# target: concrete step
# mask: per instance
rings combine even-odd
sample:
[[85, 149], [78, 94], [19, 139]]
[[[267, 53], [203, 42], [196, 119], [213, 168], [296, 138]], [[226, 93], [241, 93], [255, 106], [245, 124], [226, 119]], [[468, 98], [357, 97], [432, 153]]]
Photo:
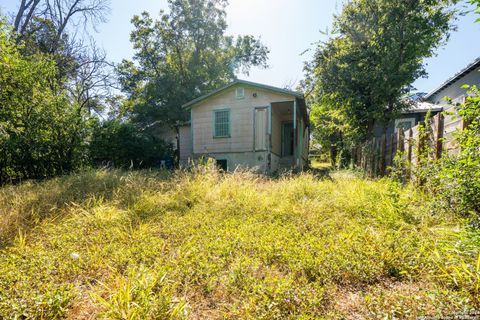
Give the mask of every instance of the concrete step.
[[279, 162], [278, 171], [280, 172], [291, 171], [294, 165], [294, 157], [292, 156], [288, 156], [290, 157], [284, 157], [280, 158]]
[[294, 161], [294, 157], [292, 156], [288, 157], [284, 157], [280, 158], [279, 163], [279, 165], [293, 165]]

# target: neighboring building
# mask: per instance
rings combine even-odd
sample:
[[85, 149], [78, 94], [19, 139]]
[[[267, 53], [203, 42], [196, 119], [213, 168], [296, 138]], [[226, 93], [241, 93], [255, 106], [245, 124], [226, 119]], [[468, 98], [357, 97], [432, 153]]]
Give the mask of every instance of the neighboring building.
[[[405, 111], [398, 117], [389, 123], [386, 131], [387, 135], [397, 132], [400, 127], [406, 130], [417, 125], [425, 119], [426, 114], [430, 111], [432, 116], [442, 111], [450, 111], [457, 104], [463, 102], [467, 94], [467, 89], [463, 88], [464, 84], [471, 85], [475, 85], [480, 86], [480, 58], [478, 58], [462, 70], [447, 80], [438, 88], [427, 94], [422, 93], [414, 95], [408, 98], [412, 103], [412, 107]], [[384, 133], [383, 125], [377, 124], [374, 129], [374, 136], [379, 137]], [[446, 100], [446, 97], [450, 98], [452, 103]]]
[[415, 126], [424, 121], [427, 114], [430, 110], [431, 116], [433, 116], [442, 111], [442, 107], [434, 105], [428, 102], [412, 101], [411, 107], [401, 113], [397, 118], [393, 120], [387, 125], [386, 130], [383, 125], [379, 124], [375, 124], [374, 129], [374, 137], [381, 137], [385, 132], [387, 136], [398, 132], [401, 127], [405, 131]]
[[443, 107], [446, 108], [450, 108], [451, 104], [444, 98], [448, 97], [452, 100], [453, 104], [462, 103], [467, 94], [467, 89], [463, 88], [464, 84], [471, 85], [475, 85], [480, 87], [480, 57], [443, 83], [441, 86], [429, 93], [424, 98], [424, 100]]
[[250, 168], [258, 172], [269, 173], [285, 169], [302, 170], [307, 163], [309, 140], [309, 118], [304, 97], [302, 93], [251, 82], [240, 80], [236, 80], [228, 85], [187, 103], [182, 107], [190, 109], [190, 124], [179, 128], [180, 163], [183, 167], [201, 158], [214, 158], [219, 166], [225, 170], [231, 171], [239, 167]]

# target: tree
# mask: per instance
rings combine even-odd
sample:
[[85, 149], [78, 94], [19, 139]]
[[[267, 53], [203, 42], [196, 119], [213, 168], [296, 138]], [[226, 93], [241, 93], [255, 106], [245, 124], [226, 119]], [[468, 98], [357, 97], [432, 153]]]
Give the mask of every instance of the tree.
[[100, 116], [108, 104], [108, 100], [113, 96], [112, 90], [116, 87], [117, 82], [114, 73], [113, 64], [107, 61], [105, 52], [92, 43], [90, 46], [86, 46], [76, 58], [75, 72], [67, 88], [69, 95], [75, 102], [80, 109], [85, 110], [90, 114], [95, 113]]
[[[480, 0], [470, 0], [469, 2], [476, 7], [475, 12], [475, 13], [480, 15]], [[476, 22], [480, 22], [480, 18], [479, 17], [476, 21]]]
[[10, 179], [23, 179], [47, 177], [68, 172], [79, 166], [85, 158], [84, 145], [87, 121], [78, 121], [79, 117], [85, 119], [84, 114], [78, 114], [78, 107], [70, 101], [57, 77], [57, 70], [55, 61], [51, 55], [40, 53], [25, 56], [22, 52], [22, 45], [15, 42], [14, 34], [4, 21], [0, 21], [0, 89], [0, 146], [0, 184]]
[[122, 122], [117, 119], [111, 119], [99, 124], [98, 122], [94, 129], [93, 137], [89, 147], [90, 152], [90, 156], [94, 164], [106, 166], [106, 165], [124, 168], [138, 168], [159, 167], [162, 160], [171, 158], [173, 153], [172, 146], [157, 138], [142, 131], [137, 129], [131, 122]]
[[[34, 56], [40, 53], [46, 54], [55, 61], [56, 67], [57, 86], [68, 101], [64, 101], [66, 109], [74, 108], [75, 126], [79, 131], [71, 134], [66, 145], [67, 150], [65, 156], [70, 160], [74, 155], [76, 146], [82, 143], [84, 133], [79, 130], [90, 120], [88, 116], [94, 113], [101, 114], [108, 100], [112, 94], [111, 88], [115, 82], [113, 69], [113, 65], [107, 61], [105, 53], [98, 48], [87, 32], [79, 32], [79, 28], [83, 26], [84, 30], [105, 21], [105, 16], [109, 10], [109, 0], [21, 0], [12, 25], [16, 35], [16, 41], [24, 56]], [[69, 32], [73, 32], [74, 36], [70, 36]]]
[[334, 18], [334, 36], [326, 42], [319, 44], [312, 62], [306, 66], [307, 78], [304, 84], [312, 92], [310, 99], [314, 106], [328, 106], [342, 110], [344, 118], [357, 133], [357, 139], [364, 139], [371, 133], [374, 123], [386, 124], [397, 114], [406, 107], [402, 97], [412, 89], [412, 83], [418, 78], [426, 75], [423, 59], [434, 55], [436, 49], [448, 40], [449, 32], [453, 29], [452, 22], [454, 12], [448, 0], [353, 0], [345, 4], [342, 13]]
[[[39, 52], [51, 55], [56, 62], [58, 70], [57, 74], [59, 81], [64, 81], [72, 97], [80, 108], [84, 108], [89, 111], [101, 109], [100, 105], [110, 94], [109, 90], [113, 82], [112, 76], [113, 72], [111, 64], [106, 60], [106, 56], [96, 45], [87, 32], [79, 35], [78, 29], [83, 26], [84, 30], [105, 21], [105, 17], [109, 10], [109, 0], [21, 0], [13, 24], [13, 29], [16, 33], [17, 43], [23, 43], [22, 50], [27, 55]], [[75, 27], [75, 36], [71, 37], [69, 33], [69, 27]]]
[[37, 19], [47, 20], [55, 32], [50, 40], [50, 53], [54, 53], [62, 46], [60, 45], [67, 30], [67, 26], [71, 24], [77, 26], [82, 24], [85, 28], [89, 22], [94, 27], [99, 23], [105, 21], [105, 14], [109, 9], [109, 0], [21, 0], [13, 24], [14, 30], [17, 34], [17, 39], [21, 39], [32, 36], [35, 32], [39, 31], [42, 27], [38, 25], [32, 28]]
[[354, 140], [355, 133], [353, 128], [349, 124], [341, 110], [333, 108], [327, 105], [317, 104], [312, 110], [310, 114], [310, 119], [313, 126], [313, 140], [320, 144], [321, 152], [329, 155], [332, 166], [337, 166], [337, 160], [341, 155], [338, 150], [342, 151], [348, 143]]
[[158, 125], [174, 127], [177, 123], [187, 120], [189, 114], [180, 107], [190, 100], [221, 86], [234, 79], [237, 71], [247, 72], [253, 66], [266, 67], [268, 49], [257, 39], [251, 36], [240, 36], [235, 38], [226, 35], [225, 7], [228, 1], [222, 0], [169, 0], [169, 13], [162, 12], [159, 20], [153, 20], [147, 12], [133, 18], [132, 22], [135, 28], [131, 35], [131, 40], [136, 51], [134, 58], [135, 62], [124, 60], [117, 68], [122, 88], [127, 95], [126, 111], [132, 118], [134, 122], [151, 131]]

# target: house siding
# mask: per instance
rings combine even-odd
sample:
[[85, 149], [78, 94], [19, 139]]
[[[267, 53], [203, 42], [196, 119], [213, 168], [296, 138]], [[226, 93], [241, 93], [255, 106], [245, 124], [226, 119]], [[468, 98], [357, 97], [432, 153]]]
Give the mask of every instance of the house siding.
[[271, 156], [270, 167], [270, 171], [273, 172], [274, 172], [280, 169], [280, 157], [277, 155], [273, 153], [271, 153], [270, 156]]
[[475, 85], [480, 86], [480, 68], [477, 68], [476, 70], [469, 73], [464, 76], [452, 84], [440, 91], [430, 96], [428, 100], [433, 103], [438, 104], [447, 108], [449, 105], [448, 101], [444, 100], [445, 97], [449, 97], [455, 102], [462, 102], [460, 101], [454, 101], [466, 95], [467, 90], [461, 87], [466, 84], [471, 85]]
[[301, 152], [302, 168], [308, 163], [309, 143], [309, 129], [303, 121], [302, 122], [302, 139], [303, 145], [301, 149], [300, 149], [302, 153]]
[[268, 152], [264, 151], [259, 151], [255, 152], [237, 152], [219, 153], [209, 154], [217, 160], [227, 160], [228, 171], [233, 171], [241, 169], [249, 169], [258, 172], [263, 173], [268, 172]]
[[[274, 93], [262, 90], [258, 88], [252, 88], [239, 85], [228, 89], [221, 93], [204, 101], [199, 103], [192, 108], [191, 117], [191, 121], [194, 125], [193, 144], [193, 153], [196, 155], [206, 155], [218, 153], [226, 153], [233, 152], [238, 153], [253, 152], [254, 136], [253, 123], [254, 107], [267, 107], [272, 102], [293, 100], [291, 96]], [[227, 108], [230, 110], [230, 129], [231, 137], [227, 138], [214, 138], [212, 114], [214, 110]], [[245, 88], [245, 97], [242, 99], [235, 99], [235, 88], [240, 86]], [[258, 97], [252, 97], [255, 92]]]

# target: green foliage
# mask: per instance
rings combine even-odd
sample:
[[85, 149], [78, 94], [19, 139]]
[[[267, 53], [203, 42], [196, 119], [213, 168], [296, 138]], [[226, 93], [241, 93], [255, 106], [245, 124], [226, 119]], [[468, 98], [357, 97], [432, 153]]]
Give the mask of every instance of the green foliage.
[[322, 146], [320, 151], [324, 154], [329, 154], [330, 162], [334, 167], [337, 163], [337, 156], [353, 143], [354, 129], [349, 124], [341, 110], [330, 108], [329, 106], [322, 104], [316, 104], [312, 109], [310, 115], [310, 119], [313, 126], [313, 140]]
[[54, 59], [49, 55], [38, 53], [27, 55], [22, 54], [23, 45], [15, 43], [12, 31], [4, 22], [0, 21], [0, 102], [0, 173], [0, 183], [10, 179], [42, 178], [68, 172], [84, 162], [84, 140], [88, 124], [83, 115], [69, 99], [62, 89], [62, 85], [59, 81]]
[[[480, 14], [480, 0], [470, 0], [469, 2], [476, 7], [475, 12], [475, 13]], [[480, 22], [480, 18], [479, 17], [476, 21], [476, 22]]]
[[[109, 319], [179, 319], [184, 318], [185, 314], [184, 305], [173, 301], [173, 294], [172, 285], [166, 281], [166, 275], [158, 274], [159, 270], [150, 271], [141, 265], [139, 268], [133, 267], [129, 267], [125, 274], [112, 275], [112, 279], [109, 279], [111, 285], [100, 284], [100, 288], [101, 294], [95, 293], [91, 295], [96, 300], [104, 307], [105, 311], [99, 315]], [[100, 295], [108, 295], [107, 300]]]
[[134, 58], [136, 63], [124, 60], [117, 69], [123, 90], [130, 99], [125, 106], [127, 114], [131, 115], [134, 121], [149, 127], [153, 124], [173, 126], [179, 121], [187, 121], [189, 112], [180, 107], [185, 103], [223, 85], [234, 79], [237, 71], [247, 72], [251, 66], [266, 67], [268, 49], [258, 40], [251, 36], [240, 36], [235, 39], [225, 35], [227, 25], [225, 21], [227, 0], [169, 0], [169, 13], [161, 12], [159, 20], [155, 20], [146, 12], [131, 19], [135, 29], [131, 34], [131, 41], [136, 52]]
[[415, 318], [419, 316], [445, 314], [478, 306], [478, 283], [472, 275], [478, 258], [478, 234], [458, 226], [464, 222], [454, 215], [430, 214], [422, 204], [426, 200], [410, 186], [403, 187], [388, 180], [368, 181], [340, 171], [327, 180], [319, 180], [309, 174], [271, 179], [244, 172], [221, 174], [205, 167], [187, 173], [92, 171], [39, 183], [30, 183], [0, 188], [0, 226], [9, 225], [8, 230], [23, 230], [9, 235], [0, 249], [0, 317], [16, 318], [24, 314], [32, 318], [79, 317], [125, 319], [130, 317], [279, 319], [298, 318]]
[[389, 177], [393, 180], [397, 182], [402, 184], [406, 184], [410, 182], [411, 164], [407, 159], [407, 151], [397, 152], [393, 160], [393, 165], [389, 168], [390, 174], [389, 172]]
[[18, 41], [24, 44], [21, 48], [21, 51], [24, 56], [28, 56], [34, 54], [48, 54], [51, 60], [53, 60], [57, 70], [56, 76], [59, 81], [63, 81], [67, 78], [71, 78], [77, 70], [74, 70], [78, 67], [76, 58], [71, 47], [71, 40], [66, 33], [59, 37], [58, 31], [51, 20], [35, 16], [26, 28], [25, 33], [19, 37]]
[[90, 144], [90, 156], [93, 162], [98, 165], [111, 165], [121, 168], [139, 168], [158, 167], [162, 159], [173, 159], [173, 147], [162, 140], [140, 129], [130, 122], [121, 122], [117, 120], [110, 120], [95, 126]]
[[[459, 288], [462, 291], [467, 291], [467, 294], [473, 298], [475, 304], [480, 304], [480, 254], [478, 254], [477, 260], [469, 259], [466, 261], [462, 260], [458, 261], [458, 255], [450, 252], [446, 252], [442, 255], [436, 251], [437, 259], [442, 262], [438, 262], [443, 273], [438, 276], [442, 278], [453, 287]], [[470, 247], [475, 250], [475, 249], [479, 239], [476, 239], [477, 243]], [[444, 260], [448, 261], [446, 264]]]
[[[337, 143], [342, 143], [346, 136], [361, 142], [371, 133], [375, 123], [385, 124], [406, 106], [401, 98], [412, 89], [411, 84], [417, 79], [425, 75], [424, 59], [432, 56], [437, 48], [443, 44], [452, 28], [451, 22], [454, 12], [449, 9], [450, 1], [444, 0], [432, 1], [362, 0], [354, 0], [346, 3], [340, 15], [334, 17], [334, 34], [330, 39], [319, 44], [312, 62], [306, 66], [307, 78], [304, 85], [312, 91], [309, 99], [313, 109], [320, 108], [322, 114], [342, 114], [333, 118], [333, 124], [327, 127], [333, 127], [342, 134]], [[335, 124], [340, 117], [346, 125], [342, 128]], [[326, 145], [331, 142], [321, 141]]]
[[436, 147], [431, 145], [430, 139], [433, 135], [431, 124], [432, 120], [431, 113], [429, 110], [426, 115], [424, 121], [418, 124], [418, 136], [416, 141], [412, 141], [415, 154], [416, 158], [417, 158], [415, 167], [410, 168], [414, 173], [414, 183], [418, 186], [424, 186], [430, 174], [429, 172], [431, 168], [435, 165], [434, 157], [432, 156]]
[[[470, 95], [466, 99], [465, 103], [457, 107], [459, 117], [462, 117], [466, 125], [465, 129], [457, 135], [459, 151], [458, 155], [451, 155], [445, 154], [444, 158], [437, 162], [429, 164], [422, 170], [429, 182], [428, 188], [435, 194], [435, 199], [434, 203], [437, 209], [450, 210], [466, 216], [475, 217], [477, 220], [480, 216], [480, 104], [480, 91], [476, 86], [468, 87]], [[475, 224], [479, 226], [478, 220]]]

